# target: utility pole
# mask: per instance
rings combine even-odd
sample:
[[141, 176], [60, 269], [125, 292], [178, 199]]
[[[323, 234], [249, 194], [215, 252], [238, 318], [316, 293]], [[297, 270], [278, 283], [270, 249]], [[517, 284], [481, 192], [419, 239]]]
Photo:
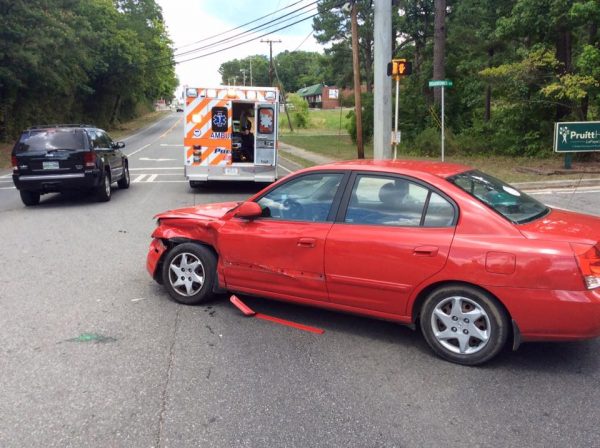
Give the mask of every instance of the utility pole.
[[243, 85], [246, 86], [246, 69], [240, 69], [241, 73], [242, 71], [243, 77]]
[[351, 8], [351, 23], [352, 45], [353, 62], [354, 82], [355, 106], [356, 131], [357, 155], [359, 159], [364, 159], [364, 150], [362, 124], [362, 114], [361, 91], [360, 68], [359, 60], [358, 41], [357, 9], [356, 0], [353, 0]]
[[273, 87], [273, 65], [272, 44], [275, 43], [280, 43], [283, 41], [279, 40], [274, 40], [267, 39], [259, 41], [263, 43], [268, 43], [270, 48], [270, 52], [269, 59], [270, 63], [269, 68], [269, 85]]
[[252, 63], [252, 59], [251, 57], [249, 61], [250, 65], [250, 84], [251, 86], [255, 85], [253, 84], [253, 80]]
[[392, 56], [391, 36], [392, 32], [391, 20], [392, 14], [390, 0], [374, 0], [374, 129], [374, 159], [390, 159], [392, 155], [391, 148], [392, 117], [390, 100], [392, 91], [391, 82], [387, 75], [386, 65]]

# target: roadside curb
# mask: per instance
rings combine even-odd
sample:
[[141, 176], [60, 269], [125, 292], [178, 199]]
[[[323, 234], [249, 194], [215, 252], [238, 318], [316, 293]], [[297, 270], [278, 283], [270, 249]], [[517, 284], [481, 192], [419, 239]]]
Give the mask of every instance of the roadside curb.
[[533, 190], [555, 188], [566, 188], [589, 187], [600, 186], [600, 178], [596, 179], [575, 179], [553, 180], [544, 181], [524, 182], [519, 182], [512, 183], [510, 184], [520, 189]]

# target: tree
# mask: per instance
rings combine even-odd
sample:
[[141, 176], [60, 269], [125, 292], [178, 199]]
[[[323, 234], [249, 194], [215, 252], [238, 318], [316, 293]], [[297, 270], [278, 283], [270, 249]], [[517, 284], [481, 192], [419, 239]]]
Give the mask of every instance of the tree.
[[[446, 0], [435, 0], [434, 32], [433, 55], [433, 79], [440, 80], [445, 78], [445, 53], [446, 31]], [[434, 100], [436, 105], [439, 105], [441, 101], [441, 89], [434, 89]]]
[[[318, 4], [319, 15], [313, 19], [313, 27], [316, 39], [319, 43], [332, 46], [326, 49], [326, 54], [335, 60], [339, 58], [347, 62], [349, 51], [351, 59], [351, 26], [350, 15], [340, 7], [339, 1], [333, 0], [324, 0]], [[372, 90], [373, 76], [373, 7], [372, 0], [365, 0], [356, 2], [358, 16], [359, 30], [359, 45], [362, 79], [366, 80], [368, 92]], [[344, 65], [337, 63], [336, 65], [344, 69], [338, 80], [352, 79], [352, 64]], [[340, 86], [344, 87], [352, 85], [335, 82]]]
[[[224, 85], [231, 84], [242, 85], [243, 74], [242, 70], [246, 70], [246, 75], [247, 85], [262, 86], [269, 86], [269, 62], [267, 57], [263, 55], [254, 55], [241, 59], [236, 59], [222, 63], [218, 70]], [[252, 74], [252, 82], [250, 79], [250, 74]]]

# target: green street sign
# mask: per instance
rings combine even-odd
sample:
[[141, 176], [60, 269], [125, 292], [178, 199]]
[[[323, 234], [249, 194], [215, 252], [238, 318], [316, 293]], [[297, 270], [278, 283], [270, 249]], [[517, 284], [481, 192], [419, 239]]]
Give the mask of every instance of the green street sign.
[[432, 87], [452, 87], [454, 83], [450, 80], [446, 79], [447, 80], [430, 80], [427, 85], [431, 88]]
[[600, 151], [600, 122], [559, 122], [555, 123], [554, 140], [554, 152], [583, 152]]

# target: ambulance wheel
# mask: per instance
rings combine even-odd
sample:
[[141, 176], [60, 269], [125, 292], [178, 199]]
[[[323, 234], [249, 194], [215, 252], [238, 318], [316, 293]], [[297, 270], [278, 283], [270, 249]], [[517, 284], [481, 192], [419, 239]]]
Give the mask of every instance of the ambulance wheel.
[[190, 187], [194, 189], [205, 188], [208, 186], [208, 182], [206, 181], [190, 181]]
[[162, 270], [162, 277], [163, 283], [172, 298], [177, 302], [188, 305], [196, 305], [213, 298], [213, 289], [216, 279], [216, 258], [213, 252], [207, 247], [194, 243], [184, 243], [174, 247], [166, 256]]

